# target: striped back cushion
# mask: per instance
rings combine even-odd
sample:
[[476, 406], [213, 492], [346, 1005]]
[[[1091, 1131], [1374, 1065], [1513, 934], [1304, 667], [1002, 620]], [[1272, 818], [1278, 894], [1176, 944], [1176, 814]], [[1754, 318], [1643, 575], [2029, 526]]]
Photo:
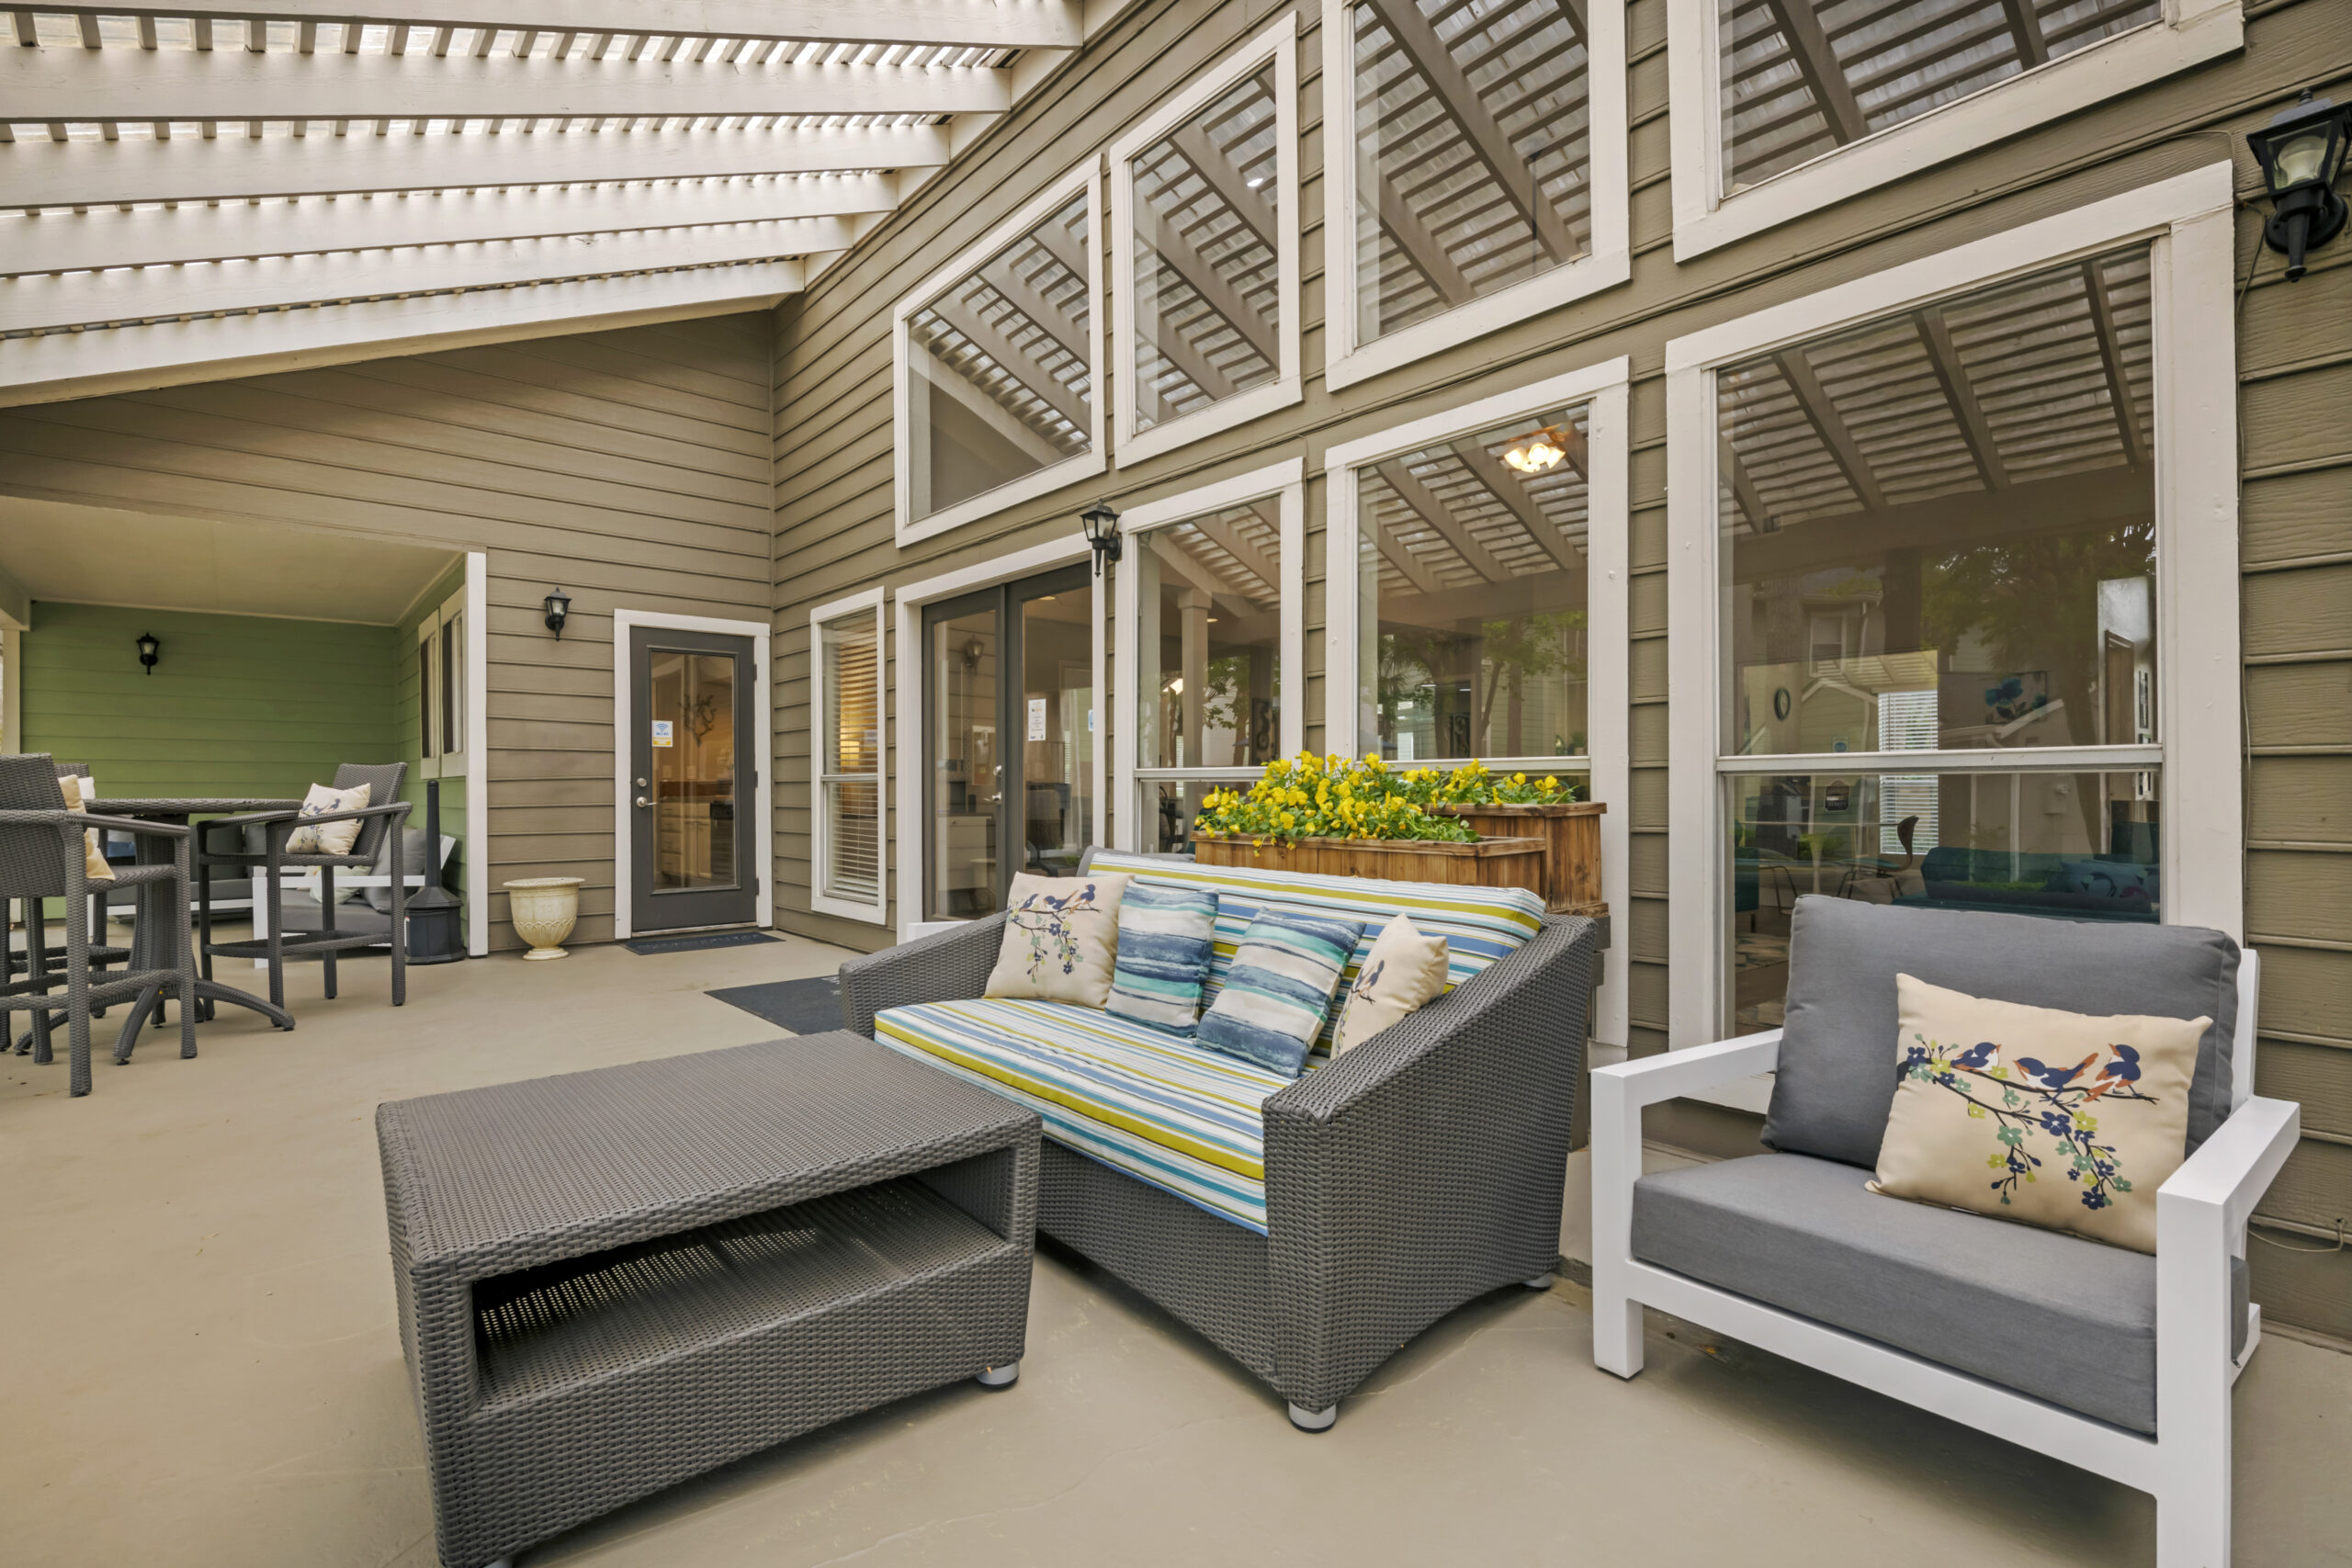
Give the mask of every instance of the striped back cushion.
[[1514, 951], [1541, 929], [1545, 907], [1540, 896], [1523, 889], [1476, 887], [1217, 866], [1132, 853], [1097, 850], [1089, 863], [1090, 870], [1135, 873], [1138, 884], [1155, 882], [1215, 890], [1219, 895], [1214, 955], [1200, 1003], [1204, 1010], [1215, 1002], [1250, 924], [1268, 902], [1319, 908], [1365, 923], [1363, 932], [1318, 1038], [1317, 1050], [1327, 1050], [1354, 979], [1383, 927], [1398, 912], [1405, 913], [1420, 932], [1448, 940], [1448, 989]]

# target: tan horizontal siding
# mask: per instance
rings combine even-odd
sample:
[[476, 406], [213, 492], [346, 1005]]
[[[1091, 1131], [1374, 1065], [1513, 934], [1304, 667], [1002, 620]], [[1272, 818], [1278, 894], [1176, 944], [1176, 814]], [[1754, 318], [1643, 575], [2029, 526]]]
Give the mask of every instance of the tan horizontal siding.
[[[486, 552], [490, 805], [472, 835], [486, 843], [495, 946], [516, 948], [497, 883], [526, 874], [583, 876], [579, 941], [605, 940], [613, 933], [612, 611], [617, 606], [758, 620], [770, 605], [769, 317], [757, 313], [474, 348], [0, 412], [0, 491], [187, 516], [289, 524]], [[394, 700], [406, 750], [415, 749], [416, 695], [407, 633]], [[571, 618], [560, 643], [542, 626], [542, 597], [559, 585], [572, 596]]]

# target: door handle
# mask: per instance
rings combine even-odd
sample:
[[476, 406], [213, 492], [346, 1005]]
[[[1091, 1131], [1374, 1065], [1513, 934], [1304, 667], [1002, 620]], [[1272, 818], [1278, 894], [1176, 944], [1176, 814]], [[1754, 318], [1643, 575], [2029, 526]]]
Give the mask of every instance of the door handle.
[[649, 808], [653, 803], [643, 795], [639, 795], [635, 798], [635, 806], [639, 808]]

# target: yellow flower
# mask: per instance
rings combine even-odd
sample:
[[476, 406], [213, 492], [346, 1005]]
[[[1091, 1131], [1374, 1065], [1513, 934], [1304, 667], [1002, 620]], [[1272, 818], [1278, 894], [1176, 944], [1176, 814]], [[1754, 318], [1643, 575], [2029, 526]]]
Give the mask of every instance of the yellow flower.
[[1283, 828], [1287, 830], [1295, 828], [1295, 818], [1293, 813], [1284, 810], [1280, 816], [1279, 820]]

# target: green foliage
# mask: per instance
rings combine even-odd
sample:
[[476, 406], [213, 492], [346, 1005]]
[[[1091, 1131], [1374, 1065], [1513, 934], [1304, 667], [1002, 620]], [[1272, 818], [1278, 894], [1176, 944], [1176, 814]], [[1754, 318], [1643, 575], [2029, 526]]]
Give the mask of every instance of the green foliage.
[[1377, 756], [1359, 760], [1304, 752], [1295, 760], [1276, 760], [1248, 791], [1215, 790], [1205, 799], [1195, 829], [1222, 836], [1289, 842], [1310, 837], [1471, 842], [1479, 837], [1461, 818], [1431, 812], [1437, 806], [1506, 803], [1563, 803], [1576, 798], [1576, 788], [1550, 776], [1532, 781], [1522, 773], [1500, 780], [1476, 761], [1452, 771], [1426, 768], [1397, 773]]

